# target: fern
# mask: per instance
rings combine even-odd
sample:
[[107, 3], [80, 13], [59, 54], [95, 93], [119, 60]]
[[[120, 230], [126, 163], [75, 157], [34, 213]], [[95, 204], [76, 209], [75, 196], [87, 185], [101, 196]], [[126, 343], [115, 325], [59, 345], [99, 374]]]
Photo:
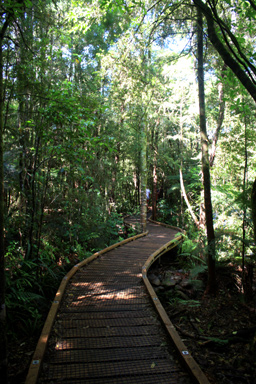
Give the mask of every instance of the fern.
[[190, 270], [190, 276], [192, 279], [196, 277], [199, 274], [206, 271], [207, 269], [207, 265], [203, 264], [205, 265], [198, 265], [194, 267], [194, 268]]
[[22, 291], [24, 292], [15, 290], [17, 289], [12, 288], [10, 293], [6, 295], [7, 301], [7, 306], [9, 306], [9, 308], [13, 306], [14, 307], [20, 304], [15, 301], [17, 300], [22, 303], [24, 304], [34, 302], [32, 301], [37, 301], [44, 300], [44, 297], [38, 294], [32, 292], [26, 291], [28, 292]]

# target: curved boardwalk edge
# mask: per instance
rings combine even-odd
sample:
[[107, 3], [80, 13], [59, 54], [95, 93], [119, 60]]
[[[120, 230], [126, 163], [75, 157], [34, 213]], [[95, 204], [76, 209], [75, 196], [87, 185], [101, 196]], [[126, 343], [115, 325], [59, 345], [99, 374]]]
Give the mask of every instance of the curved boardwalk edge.
[[101, 255], [113, 249], [144, 236], [148, 235], [148, 231], [147, 231], [114, 244], [100, 251], [93, 254], [93, 255], [77, 264], [66, 274], [62, 280], [57, 292], [53, 301], [46, 320], [34, 353], [28, 372], [26, 379], [25, 384], [36, 384], [37, 382], [42, 365], [43, 360], [46, 350], [51, 330], [54, 322], [67, 284], [71, 278], [79, 269], [88, 264]]
[[[162, 255], [168, 250], [168, 251], [177, 246], [182, 240], [184, 234], [181, 234], [174, 239], [167, 243], [156, 251], [152, 253], [142, 268], [142, 277], [147, 290], [156, 309], [176, 349], [179, 354], [180, 359], [196, 383], [203, 384], [210, 384], [207, 378], [199, 366], [194, 359], [190, 354], [171, 321], [168, 316], [159, 299], [147, 277], [147, 272], [152, 264]], [[180, 232], [185, 232], [179, 228], [170, 226], [163, 223], [159, 223], [153, 220], [149, 219], [151, 222], [180, 230]]]
[[186, 233], [186, 231], [178, 227], [170, 225], [171, 224], [166, 224], [162, 222], [161, 222], [151, 219], [152, 216], [148, 218], [148, 221], [152, 223], [159, 224], [157, 225], [163, 226], [165, 227], [174, 229], [180, 232], [185, 235]]

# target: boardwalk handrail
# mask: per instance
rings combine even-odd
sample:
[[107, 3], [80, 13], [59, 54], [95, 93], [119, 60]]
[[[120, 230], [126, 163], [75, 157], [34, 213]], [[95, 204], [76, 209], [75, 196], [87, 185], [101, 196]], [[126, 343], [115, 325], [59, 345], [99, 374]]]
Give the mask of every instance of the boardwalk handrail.
[[[160, 301], [149, 280], [147, 276], [147, 272], [152, 264], [163, 254], [179, 245], [182, 241], [184, 236], [185, 235], [181, 234], [174, 239], [166, 243], [166, 244], [150, 255], [146, 262], [142, 268], [142, 277], [147, 290], [158, 313], [178, 353], [181, 360], [184, 364], [190, 374], [198, 384], [210, 384], [207, 378], [199, 366], [189, 352], [186, 347], [168, 316]], [[184, 233], [184, 231], [179, 228], [174, 228]], [[166, 225], [157, 222], [157, 224]], [[156, 223], [155, 221], [151, 220], [151, 222]], [[169, 226], [167, 226], [173, 228], [175, 227]]]
[[88, 264], [101, 255], [113, 249], [144, 236], [148, 235], [148, 231], [147, 231], [114, 244], [100, 251], [93, 254], [93, 255], [77, 264], [65, 275], [61, 282], [50, 309], [42, 331], [35, 350], [28, 372], [26, 379], [25, 384], [36, 384], [42, 367], [42, 364], [48, 343], [51, 330], [54, 322], [66, 287], [68, 283], [71, 278], [79, 269]]

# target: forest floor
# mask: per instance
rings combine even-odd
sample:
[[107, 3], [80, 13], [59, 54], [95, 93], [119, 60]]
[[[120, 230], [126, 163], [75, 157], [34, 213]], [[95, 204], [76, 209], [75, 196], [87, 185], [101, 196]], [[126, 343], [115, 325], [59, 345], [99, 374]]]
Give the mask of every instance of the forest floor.
[[172, 322], [175, 326], [185, 344], [192, 355], [206, 375], [211, 383], [218, 384], [244, 384], [256, 384], [256, 313], [255, 298], [249, 303], [245, 303], [241, 289], [241, 270], [230, 264], [217, 270], [217, 280], [218, 288], [216, 296], [208, 296], [204, 294], [206, 283], [205, 273], [197, 276], [196, 280], [191, 280], [189, 274], [175, 265], [157, 264], [150, 272], [149, 278], [155, 289]]
[[10, 342], [8, 346], [8, 353], [9, 357], [8, 359], [9, 381], [10, 384], [24, 384], [28, 371], [29, 366], [31, 362], [32, 357], [38, 341], [39, 335], [33, 335], [31, 336], [25, 336], [24, 338], [17, 340], [17, 339]]

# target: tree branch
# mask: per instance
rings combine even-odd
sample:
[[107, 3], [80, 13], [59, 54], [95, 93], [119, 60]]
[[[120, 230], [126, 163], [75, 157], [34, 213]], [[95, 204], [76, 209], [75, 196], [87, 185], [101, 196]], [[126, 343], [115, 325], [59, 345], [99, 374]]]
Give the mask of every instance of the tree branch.
[[235, 75], [247, 90], [256, 102], [256, 86], [250, 78], [244, 71], [236, 60], [232, 56], [225, 46], [221, 41], [218, 36], [215, 29], [214, 22], [214, 18], [211, 9], [201, 0], [193, 0], [194, 4], [201, 9], [206, 19], [207, 23], [208, 31], [208, 35], [211, 42], [214, 47], [218, 52], [227, 66], [232, 70]]
[[[255, 82], [248, 68], [249, 67], [256, 76], [256, 70], [255, 66], [251, 64], [251, 62], [247, 59], [242, 50], [235, 36], [227, 26], [224, 22], [224, 21], [220, 19], [217, 13], [216, 8], [215, 6], [211, 6], [212, 11], [215, 17], [215, 19], [221, 30], [224, 39], [229, 49], [235, 57], [238, 62], [243, 66], [248, 73], [253, 82], [255, 83]], [[237, 50], [241, 58], [239, 58], [239, 57], [230, 44], [227, 38], [226, 34], [227, 34], [233, 43]], [[242, 58], [243, 60], [240, 59]]]
[[182, 194], [186, 203], [191, 216], [197, 228], [200, 229], [200, 224], [195, 214], [194, 213], [192, 208], [189, 202], [186, 192], [183, 179], [182, 169], [180, 167], [180, 183]]
[[253, 0], [249, 0], [249, 1], [251, 5], [254, 9], [255, 11], [256, 9], [256, 5]]
[[34, 55], [35, 53], [28, 45], [26, 41], [22, 30], [18, 22], [15, 20], [15, 23], [18, 28], [23, 42], [27, 49]]

